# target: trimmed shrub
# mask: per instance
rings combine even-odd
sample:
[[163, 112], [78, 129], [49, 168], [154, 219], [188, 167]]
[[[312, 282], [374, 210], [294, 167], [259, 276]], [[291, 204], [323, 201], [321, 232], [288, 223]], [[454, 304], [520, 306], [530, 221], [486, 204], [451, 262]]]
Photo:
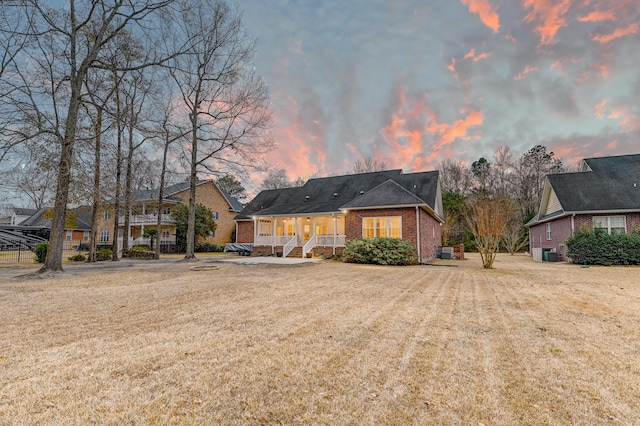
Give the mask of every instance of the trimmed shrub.
[[196, 243], [194, 247], [194, 251], [197, 252], [220, 252], [224, 251], [224, 245], [220, 245], [206, 242], [202, 242], [200, 243]]
[[146, 251], [151, 251], [150, 247], [146, 245], [133, 245], [135, 246], [131, 247], [131, 250]]
[[37, 243], [34, 249], [35, 258], [36, 262], [40, 263], [44, 263], [48, 251], [49, 243], [47, 242], [43, 243]]
[[96, 257], [96, 261], [102, 261], [111, 260], [113, 255], [113, 251], [109, 248], [101, 247], [97, 249], [95, 257]]
[[77, 254], [77, 255], [72, 256], [67, 259], [71, 261], [82, 262], [86, 260], [86, 258], [85, 256], [81, 254]]
[[370, 239], [360, 239], [346, 241], [343, 257], [344, 262], [367, 264], [390, 265], [408, 265], [417, 263], [417, 257], [415, 248], [409, 243], [400, 239], [390, 238], [374, 238]]
[[155, 259], [155, 252], [151, 251], [148, 249], [136, 249], [135, 247], [130, 250], [122, 252], [122, 257], [125, 258], [151, 259]]
[[568, 256], [572, 259], [573, 263], [588, 265], [602, 265], [606, 266], [615, 265], [640, 265], [640, 233], [636, 232], [629, 234], [618, 234], [610, 235], [606, 232], [602, 230], [583, 230], [575, 234], [568, 239], [566, 243], [568, 251]]

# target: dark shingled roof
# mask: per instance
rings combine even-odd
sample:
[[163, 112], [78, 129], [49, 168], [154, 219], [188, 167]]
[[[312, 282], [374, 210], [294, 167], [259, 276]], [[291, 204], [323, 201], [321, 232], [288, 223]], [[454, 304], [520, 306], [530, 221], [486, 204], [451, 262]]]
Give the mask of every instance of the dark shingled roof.
[[[181, 182], [176, 184], [165, 187], [163, 194], [163, 199], [166, 201], [172, 201], [178, 204], [181, 200], [176, 197], [171, 197], [176, 193], [187, 190], [190, 186], [190, 182]], [[243, 208], [242, 203], [225, 191], [219, 188], [214, 181], [204, 180], [198, 180], [195, 186], [210, 182], [211, 182], [217, 187], [230, 206], [230, 211], [240, 212]], [[132, 194], [132, 199], [138, 201], [143, 201], [148, 200], [157, 201], [159, 194], [159, 188], [154, 189], [133, 191]], [[120, 199], [124, 202], [124, 196]]]
[[[43, 217], [44, 213], [53, 209], [50, 207], [45, 207], [38, 210], [30, 217], [21, 222], [19, 225], [24, 226], [40, 228], [51, 228], [51, 219], [47, 219]], [[91, 206], [81, 206], [70, 210], [77, 215], [76, 227], [73, 230], [87, 231], [91, 231]]]
[[565, 212], [603, 211], [624, 210], [640, 210], [640, 155], [627, 155], [607, 157], [584, 159], [592, 171], [575, 173], [553, 174], [548, 176], [549, 182], [556, 194]]
[[552, 174], [547, 176], [548, 183], [555, 193], [562, 208], [561, 210], [551, 212], [545, 216], [540, 216], [541, 211], [525, 225], [527, 226], [575, 213], [587, 213], [626, 211], [640, 211], [640, 154], [592, 158], [583, 159], [584, 171], [568, 173]]
[[342, 207], [345, 209], [352, 209], [376, 207], [397, 206], [406, 206], [425, 205], [426, 203], [415, 195], [408, 191], [397, 183], [391, 180], [388, 180], [372, 189], [361, 196], [356, 198]]
[[253, 215], [268, 216], [306, 214], [338, 213], [342, 208], [369, 208], [396, 205], [427, 206], [435, 211], [438, 183], [438, 171], [403, 175], [401, 169], [385, 171], [310, 179], [301, 187], [261, 191], [235, 219], [240, 220], [247, 220]]

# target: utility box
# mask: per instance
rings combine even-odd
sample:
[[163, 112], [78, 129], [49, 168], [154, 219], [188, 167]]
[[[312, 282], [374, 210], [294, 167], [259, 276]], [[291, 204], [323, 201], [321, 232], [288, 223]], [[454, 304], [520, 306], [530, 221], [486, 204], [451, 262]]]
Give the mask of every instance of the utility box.
[[441, 258], [444, 259], [453, 259], [454, 257], [454, 248], [452, 247], [442, 247]]
[[543, 254], [543, 261], [548, 262], [557, 262], [558, 260], [558, 254], [555, 252], [548, 251], [544, 251]]

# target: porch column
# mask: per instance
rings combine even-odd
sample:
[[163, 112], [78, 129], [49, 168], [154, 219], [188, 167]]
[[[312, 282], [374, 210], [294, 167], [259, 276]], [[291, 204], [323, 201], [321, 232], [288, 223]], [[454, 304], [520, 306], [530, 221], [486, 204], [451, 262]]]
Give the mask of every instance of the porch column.
[[299, 233], [298, 224], [298, 216], [294, 217], [294, 234], [296, 238], [296, 247], [298, 244]]
[[256, 244], [257, 238], [257, 219], [254, 215], [253, 220], [254, 230], [253, 243]]
[[276, 239], [276, 220], [272, 215], [272, 255], [276, 254], [275, 253]]
[[336, 252], [336, 248], [337, 230], [337, 219], [335, 215], [335, 214], [332, 213], [333, 225], [333, 244], [332, 253], [335, 257]]

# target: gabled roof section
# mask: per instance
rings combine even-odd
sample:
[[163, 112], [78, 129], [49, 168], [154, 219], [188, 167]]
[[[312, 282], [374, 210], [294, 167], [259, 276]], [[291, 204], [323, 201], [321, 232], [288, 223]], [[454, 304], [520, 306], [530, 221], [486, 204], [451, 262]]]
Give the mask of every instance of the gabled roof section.
[[390, 179], [351, 201], [340, 208], [345, 210], [354, 209], [386, 207], [390, 207], [426, 205], [427, 203], [392, 180]]
[[[40, 209], [39, 209], [31, 216], [23, 221], [18, 225], [23, 226], [43, 228], [51, 228], [51, 219], [43, 217], [44, 213], [53, 209], [50, 207], [45, 207]], [[91, 207], [87, 206], [81, 206], [70, 210], [77, 216], [76, 221], [76, 227], [72, 230], [91, 231]]]
[[538, 213], [531, 224], [547, 220], [562, 215], [578, 213], [590, 213], [624, 211], [640, 211], [640, 154], [593, 158], [583, 160], [581, 172], [553, 174], [547, 176], [543, 196]]
[[[416, 173], [403, 175], [401, 169], [384, 171], [310, 179], [302, 187], [263, 191], [256, 196], [235, 219], [246, 220], [255, 215], [266, 216], [277, 216], [338, 213], [342, 208], [355, 200], [360, 198], [358, 206], [361, 208], [365, 207], [361, 198], [365, 194], [380, 186], [378, 190], [365, 198], [367, 206], [416, 205], [428, 207], [441, 217], [441, 209], [438, 205], [439, 187], [437, 171], [433, 172]], [[383, 200], [389, 193], [397, 203], [389, 203], [389, 199]]]
[[[163, 200], [165, 201], [179, 203], [181, 200], [173, 195], [187, 190], [191, 187], [189, 182], [181, 182], [165, 187], [163, 194]], [[202, 185], [208, 183], [212, 183], [218, 190], [225, 199], [229, 206], [229, 211], [240, 212], [243, 208], [242, 203], [225, 191], [219, 188], [219, 186], [212, 180], [197, 180], [196, 186]], [[159, 188], [151, 189], [135, 191], [132, 192], [132, 200], [137, 202], [146, 201], [156, 201], [159, 197]]]

